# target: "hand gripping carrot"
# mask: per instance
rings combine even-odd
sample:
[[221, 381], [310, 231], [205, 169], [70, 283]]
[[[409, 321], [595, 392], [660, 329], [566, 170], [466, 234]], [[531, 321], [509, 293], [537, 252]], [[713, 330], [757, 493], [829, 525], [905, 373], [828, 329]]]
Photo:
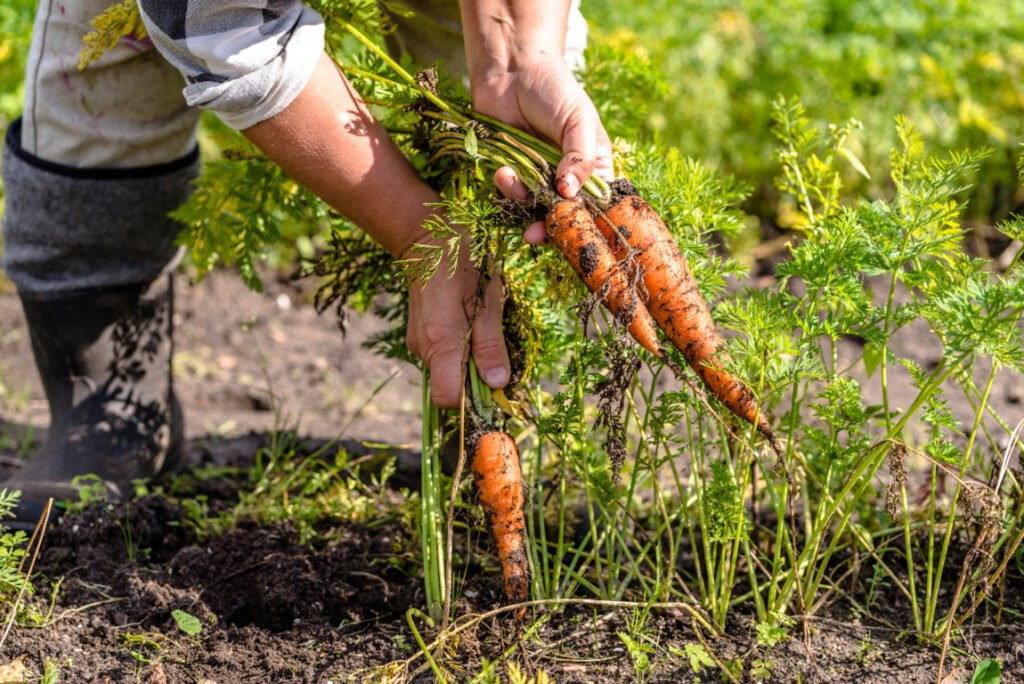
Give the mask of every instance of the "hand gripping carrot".
[[529, 597], [525, 526], [523, 507], [524, 500], [519, 455], [514, 439], [507, 433], [498, 430], [483, 433], [478, 439], [471, 466], [475, 482], [480, 494], [480, 502], [487, 516], [497, 547], [497, 554], [501, 565], [505, 595], [510, 602], [524, 602]]
[[650, 314], [640, 301], [622, 265], [617, 262], [608, 243], [597, 228], [593, 217], [585, 206], [577, 199], [559, 199], [552, 204], [547, 214], [545, 223], [547, 234], [567, 259], [592, 293], [607, 289], [602, 301], [607, 309], [624, 325], [639, 344], [659, 358], [664, 355], [658, 340], [656, 326]]
[[625, 259], [631, 247], [636, 253], [636, 259], [643, 271], [644, 294], [650, 314], [687, 361], [713, 395], [739, 417], [754, 425], [776, 447], [773, 431], [749, 387], [723, 369], [721, 347], [723, 343], [687, 262], [667, 227], [655, 210], [634, 192], [624, 196], [610, 208], [595, 218], [596, 225], [611, 247], [614, 258]]

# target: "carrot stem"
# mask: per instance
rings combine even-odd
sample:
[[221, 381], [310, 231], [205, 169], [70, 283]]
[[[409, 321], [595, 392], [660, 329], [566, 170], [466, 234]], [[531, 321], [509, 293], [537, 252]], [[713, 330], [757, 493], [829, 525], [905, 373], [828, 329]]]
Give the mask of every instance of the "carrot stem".
[[[563, 154], [557, 147], [527, 132], [474, 110], [467, 105], [453, 105], [435, 93], [419, 85], [414, 78], [383, 49], [349, 22], [339, 19], [341, 26], [380, 59], [406, 83], [405, 89], [426, 99], [440, 111], [436, 113], [425, 111], [420, 115], [455, 124], [464, 130], [469, 122], [474, 121], [485, 124], [507, 143], [533, 159], [541, 171], [529, 175], [542, 177], [547, 164], [557, 165]], [[600, 201], [606, 201], [611, 193], [608, 183], [597, 175], [592, 175], [583, 183], [583, 190]], [[394, 87], [401, 87], [400, 83], [388, 78], [372, 74], [357, 67], [343, 66], [341, 68], [359, 76], [371, 78]]]
[[339, 19], [340, 25], [345, 29], [404, 80], [417, 92], [443, 111], [450, 114], [454, 118], [459, 119], [459, 114], [449, 104], [435, 94], [417, 84], [414, 78], [385, 51], [349, 22]]

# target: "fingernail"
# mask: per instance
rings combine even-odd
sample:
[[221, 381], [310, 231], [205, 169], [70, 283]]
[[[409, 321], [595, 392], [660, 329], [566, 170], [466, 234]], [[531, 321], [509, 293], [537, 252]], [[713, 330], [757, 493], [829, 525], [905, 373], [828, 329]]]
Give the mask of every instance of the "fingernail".
[[570, 173], [563, 178], [563, 184], [570, 197], [575, 197], [580, 189], [580, 183], [576, 176]]
[[507, 384], [509, 377], [508, 371], [503, 366], [482, 371], [481, 374], [484, 380], [490, 387], [495, 388], [503, 387]]

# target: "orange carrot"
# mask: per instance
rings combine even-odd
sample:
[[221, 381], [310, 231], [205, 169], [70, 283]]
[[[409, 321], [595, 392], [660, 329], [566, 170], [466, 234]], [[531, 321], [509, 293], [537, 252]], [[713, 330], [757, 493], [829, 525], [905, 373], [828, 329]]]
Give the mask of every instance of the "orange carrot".
[[596, 224], [612, 249], [613, 255], [620, 260], [625, 258], [630, 247], [636, 251], [636, 260], [643, 270], [644, 296], [651, 315], [714, 396], [738, 416], [752, 424], [775, 446], [773, 432], [750, 389], [742, 382], [723, 369], [723, 352], [718, 351], [723, 343], [686, 260], [665, 224], [657, 213], [645, 200], [634, 194], [627, 194], [602, 215], [598, 212]]
[[659, 357], [663, 355], [657, 336], [657, 329], [650, 314], [640, 302], [623, 268], [617, 262], [608, 244], [596, 226], [593, 216], [579, 200], [559, 199], [551, 206], [546, 217], [547, 234], [568, 260], [591, 292], [597, 292], [606, 287], [603, 304], [626, 327], [637, 342], [647, 350]]
[[519, 456], [514, 439], [507, 432], [489, 431], [479, 437], [471, 466], [475, 482], [480, 494], [480, 500], [488, 519], [497, 547], [497, 554], [502, 568], [503, 582], [507, 599], [511, 602], [522, 602], [528, 599], [528, 573], [523, 505], [524, 501]]

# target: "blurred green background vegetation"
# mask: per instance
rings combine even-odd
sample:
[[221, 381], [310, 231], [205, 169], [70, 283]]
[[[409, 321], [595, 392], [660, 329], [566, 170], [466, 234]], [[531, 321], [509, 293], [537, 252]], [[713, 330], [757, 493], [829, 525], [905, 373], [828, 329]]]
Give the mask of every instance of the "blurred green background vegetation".
[[628, 3], [621, 0], [586, 0], [585, 9], [596, 41], [625, 49], [666, 75], [666, 87], [647, 103], [645, 130], [662, 141], [745, 181], [755, 191], [746, 208], [756, 215], [786, 226], [791, 213], [770, 185], [777, 169], [771, 155], [776, 142], [770, 133], [770, 103], [777, 94], [799, 97], [813, 120], [839, 122], [853, 116], [865, 127], [848, 145], [870, 173], [872, 180], [845, 179], [847, 193], [871, 197], [887, 192], [888, 153], [896, 141], [895, 115], [905, 113], [922, 133], [931, 151], [990, 146], [996, 151], [980, 170], [969, 215], [987, 220], [1003, 218], [1023, 202], [1013, 169], [1024, 134], [1024, 0], [909, 0], [749, 0], [745, 2], [656, 0]]
[[23, 99], [23, 82], [36, 0], [6, 0], [0, 7], [0, 125], [5, 129], [10, 120], [20, 112]]

